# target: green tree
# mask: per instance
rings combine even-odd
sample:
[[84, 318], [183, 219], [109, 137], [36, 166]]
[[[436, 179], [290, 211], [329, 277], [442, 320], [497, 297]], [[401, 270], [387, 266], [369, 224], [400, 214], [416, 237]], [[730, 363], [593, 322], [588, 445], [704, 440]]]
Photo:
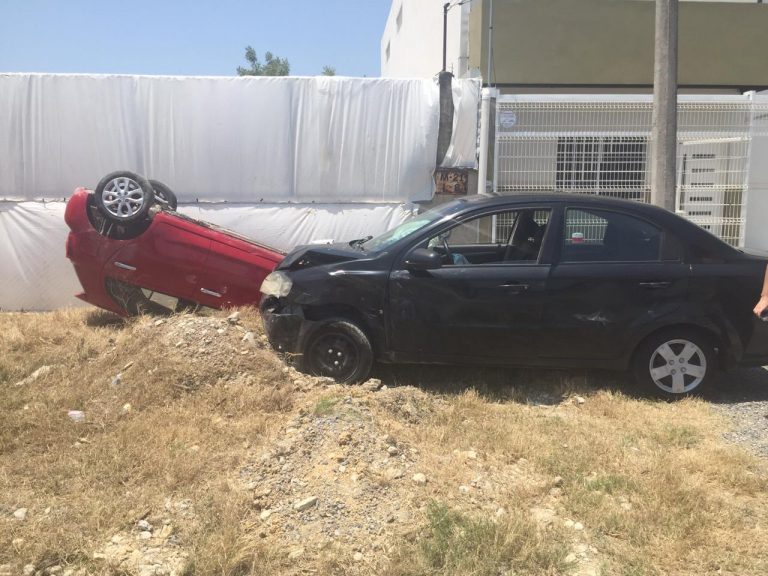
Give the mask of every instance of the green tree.
[[252, 46], [245, 47], [245, 58], [250, 66], [246, 68], [238, 66], [237, 70], [238, 76], [285, 76], [289, 75], [290, 69], [290, 65], [287, 59], [274, 56], [271, 52], [267, 51], [264, 57], [266, 61], [262, 64], [259, 60], [257, 54]]
[[336, 71], [335, 67], [329, 66], [324, 66], [322, 70], [322, 75], [327, 76], [334, 76], [336, 75]]

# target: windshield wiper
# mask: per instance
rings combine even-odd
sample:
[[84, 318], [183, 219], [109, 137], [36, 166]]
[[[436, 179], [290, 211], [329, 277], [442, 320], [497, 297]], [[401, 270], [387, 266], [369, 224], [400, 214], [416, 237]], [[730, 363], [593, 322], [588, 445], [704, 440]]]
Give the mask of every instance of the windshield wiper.
[[357, 248], [362, 248], [362, 244], [372, 239], [374, 237], [370, 235], [363, 238], [350, 241], [349, 243], [350, 247]]

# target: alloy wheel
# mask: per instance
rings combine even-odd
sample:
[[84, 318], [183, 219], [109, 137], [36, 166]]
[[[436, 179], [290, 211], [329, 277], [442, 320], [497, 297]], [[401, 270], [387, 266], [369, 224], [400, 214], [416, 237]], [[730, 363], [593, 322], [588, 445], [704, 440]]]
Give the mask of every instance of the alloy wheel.
[[670, 394], [685, 394], [699, 386], [705, 379], [707, 372], [707, 359], [703, 350], [695, 343], [685, 339], [673, 339], [664, 342], [655, 349], [651, 355], [648, 367], [651, 379], [658, 388]]
[[145, 202], [145, 194], [138, 182], [124, 176], [120, 176], [109, 181], [104, 188], [102, 192], [103, 207], [119, 220], [130, 219], [135, 215], [142, 210]]

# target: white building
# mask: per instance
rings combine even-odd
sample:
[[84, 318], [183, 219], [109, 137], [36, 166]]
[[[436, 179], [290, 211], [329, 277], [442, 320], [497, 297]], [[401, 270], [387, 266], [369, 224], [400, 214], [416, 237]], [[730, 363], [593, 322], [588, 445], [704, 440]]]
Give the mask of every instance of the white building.
[[[432, 77], [443, 68], [443, 17], [447, 6], [445, 68], [457, 77], [478, 77], [506, 93], [576, 93], [580, 92], [625, 93], [649, 93], [652, 87], [655, 4], [654, 0], [447, 0], [393, 0], [381, 42], [381, 74], [385, 77]], [[759, 0], [682, 0], [679, 5], [679, 84], [682, 93], [738, 93], [768, 89], [768, 67], [764, 64], [768, 49], [768, 5]]]

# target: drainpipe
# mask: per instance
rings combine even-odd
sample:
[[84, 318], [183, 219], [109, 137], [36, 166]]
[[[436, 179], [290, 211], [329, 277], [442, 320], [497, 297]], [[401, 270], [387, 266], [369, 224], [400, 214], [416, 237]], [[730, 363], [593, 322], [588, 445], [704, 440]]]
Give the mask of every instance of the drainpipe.
[[450, 3], [446, 2], [443, 7], [443, 54], [442, 52], [443, 59], [442, 68], [442, 72], [446, 72], [447, 62], [447, 21], [448, 11], [450, 7]]

